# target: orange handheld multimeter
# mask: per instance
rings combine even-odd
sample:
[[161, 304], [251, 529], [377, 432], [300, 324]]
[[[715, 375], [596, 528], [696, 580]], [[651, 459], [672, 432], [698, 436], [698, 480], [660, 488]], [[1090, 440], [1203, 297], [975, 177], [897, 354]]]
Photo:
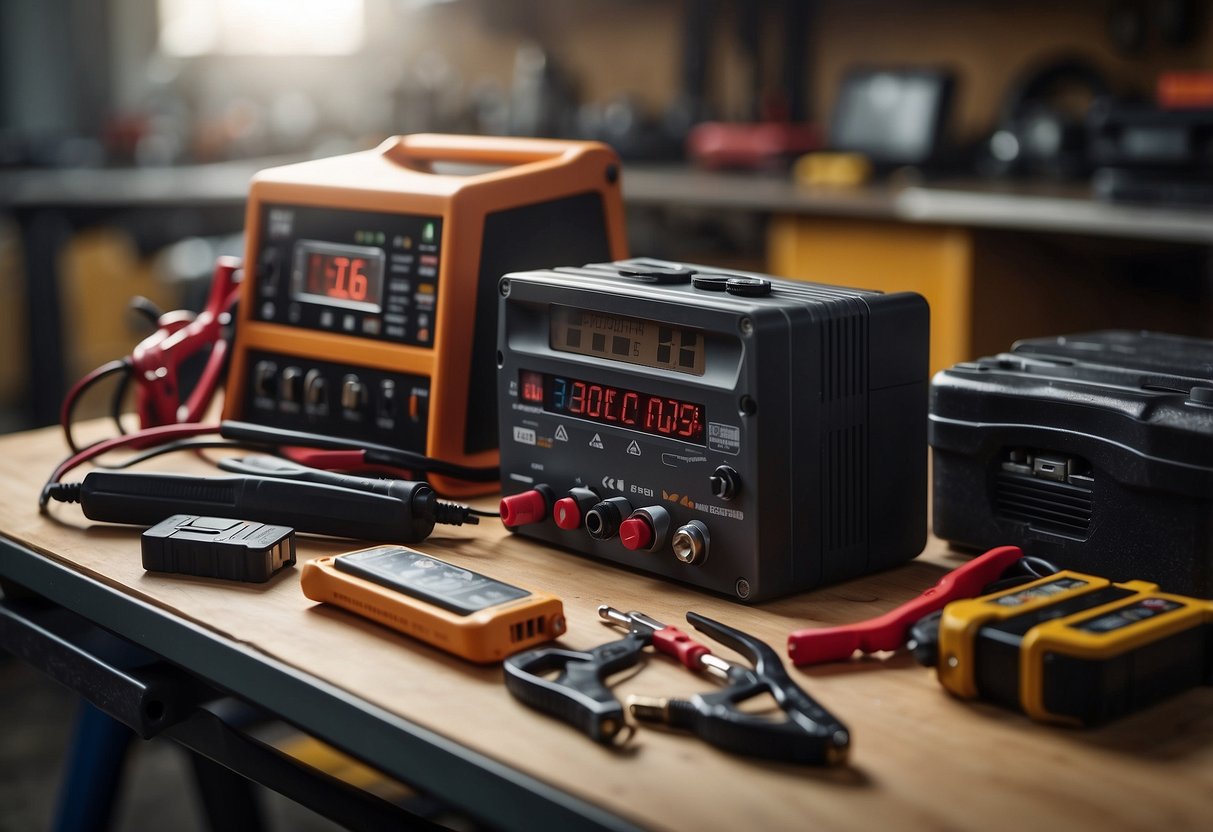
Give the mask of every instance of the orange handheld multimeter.
[[305, 564], [300, 582], [304, 595], [313, 600], [332, 604], [477, 663], [499, 662], [510, 655], [562, 635], [566, 628], [561, 600], [546, 593], [529, 591], [456, 566], [403, 546], [378, 546], [333, 557], [320, 557]]
[[[496, 406], [496, 283], [503, 274], [516, 270], [622, 258], [626, 253], [619, 158], [608, 146], [592, 142], [419, 134], [391, 138], [373, 150], [265, 170], [253, 177], [247, 205], [245, 274], [223, 418], [378, 443], [475, 468], [498, 464]], [[468, 483], [435, 475], [430, 478], [438, 491], [457, 496], [496, 490], [497, 483]]]

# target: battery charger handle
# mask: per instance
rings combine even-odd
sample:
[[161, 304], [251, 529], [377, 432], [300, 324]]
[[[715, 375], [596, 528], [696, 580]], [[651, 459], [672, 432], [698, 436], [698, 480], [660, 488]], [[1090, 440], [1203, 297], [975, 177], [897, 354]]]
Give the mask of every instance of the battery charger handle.
[[392, 137], [384, 141], [379, 148], [383, 156], [400, 165], [421, 170], [429, 170], [434, 162], [449, 162], [479, 165], [518, 165], [547, 162], [557, 165], [567, 164], [592, 149], [606, 147], [600, 143], [516, 137], [461, 136], [438, 134], [412, 134]]

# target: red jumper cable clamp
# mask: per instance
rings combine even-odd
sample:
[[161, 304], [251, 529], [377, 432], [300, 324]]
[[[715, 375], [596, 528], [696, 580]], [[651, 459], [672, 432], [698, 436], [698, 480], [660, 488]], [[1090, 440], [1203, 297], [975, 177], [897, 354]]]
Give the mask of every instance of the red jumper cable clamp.
[[[240, 259], [226, 256], [217, 259], [209, 295], [204, 309], [196, 315], [183, 309], [159, 315], [156, 331], [136, 346], [129, 359], [136, 386], [136, 407], [141, 427], [197, 422], [204, 414], [216, 390], [226, 358], [228, 345], [222, 336], [222, 329], [229, 321], [230, 311], [236, 300], [238, 288], [237, 273], [240, 268]], [[195, 387], [183, 402], [178, 369], [184, 361], [204, 348], [211, 348], [210, 356]]]
[[980, 595], [987, 585], [1002, 578], [1006, 571], [1024, 558], [1022, 551], [1013, 545], [992, 549], [943, 576], [938, 583], [915, 598], [878, 617], [848, 625], [822, 628], [806, 628], [792, 632], [788, 638], [788, 656], [796, 666], [803, 666], [845, 660], [857, 650], [866, 653], [895, 650], [905, 644], [911, 627], [924, 616], [941, 609], [951, 601]]

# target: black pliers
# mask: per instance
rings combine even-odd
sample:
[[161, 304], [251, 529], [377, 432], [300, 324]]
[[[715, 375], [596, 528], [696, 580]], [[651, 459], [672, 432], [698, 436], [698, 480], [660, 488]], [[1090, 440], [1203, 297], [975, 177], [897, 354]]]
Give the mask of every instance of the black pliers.
[[[777, 654], [760, 639], [690, 611], [686, 619], [698, 630], [746, 657], [753, 667], [722, 660], [684, 634], [638, 612], [624, 613], [609, 607], [599, 607], [600, 617], [630, 628], [626, 637], [587, 651], [571, 651], [556, 647], [543, 647], [511, 657], [505, 661], [506, 687], [519, 699], [570, 724], [599, 742], [613, 742], [627, 723], [624, 708], [605, 684], [606, 678], [637, 663], [648, 643], [680, 660], [688, 668], [710, 672], [727, 682], [726, 687], [685, 700], [629, 697], [628, 711], [636, 720], [661, 722], [692, 732], [710, 744], [733, 753], [802, 764], [837, 764], [845, 761], [851, 737], [845, 726], [801, 689], [786, 672]], [[781, 720], [739, 710], [740, 703], [765, 693], [771, 694], [785, 717]], [[542, 674], [560, 671], [554, 679], [545, 679]]]

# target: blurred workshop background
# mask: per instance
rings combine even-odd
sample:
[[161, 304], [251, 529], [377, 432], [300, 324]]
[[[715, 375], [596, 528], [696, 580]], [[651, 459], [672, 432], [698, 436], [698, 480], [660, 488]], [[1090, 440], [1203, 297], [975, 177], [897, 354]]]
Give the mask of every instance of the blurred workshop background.
[[0, 430], [53, 422], [65, 385], [99, 363], [122, 356], [149, 330], [147, 321], [127, 309], [136, 294], [168, 309], [201, 302], [216, 254], [241, 252], [242, 205], [249, 175], [270, 164], [367, 148], [389, 135], [421, 131], [595, 138], [610, 142], [623, 156], [632, 253], [708, 262], [878, 289], [914, 288], [933, 305], [932, 367], [1004, 349], [1016, 338], [1114, 326], [1213, 335], [1210, 252], [1213, 241], [1213, 34], [1208, 0], [847, 0], [167, 0], [8, 0], [0, 5], [0, 352]]

